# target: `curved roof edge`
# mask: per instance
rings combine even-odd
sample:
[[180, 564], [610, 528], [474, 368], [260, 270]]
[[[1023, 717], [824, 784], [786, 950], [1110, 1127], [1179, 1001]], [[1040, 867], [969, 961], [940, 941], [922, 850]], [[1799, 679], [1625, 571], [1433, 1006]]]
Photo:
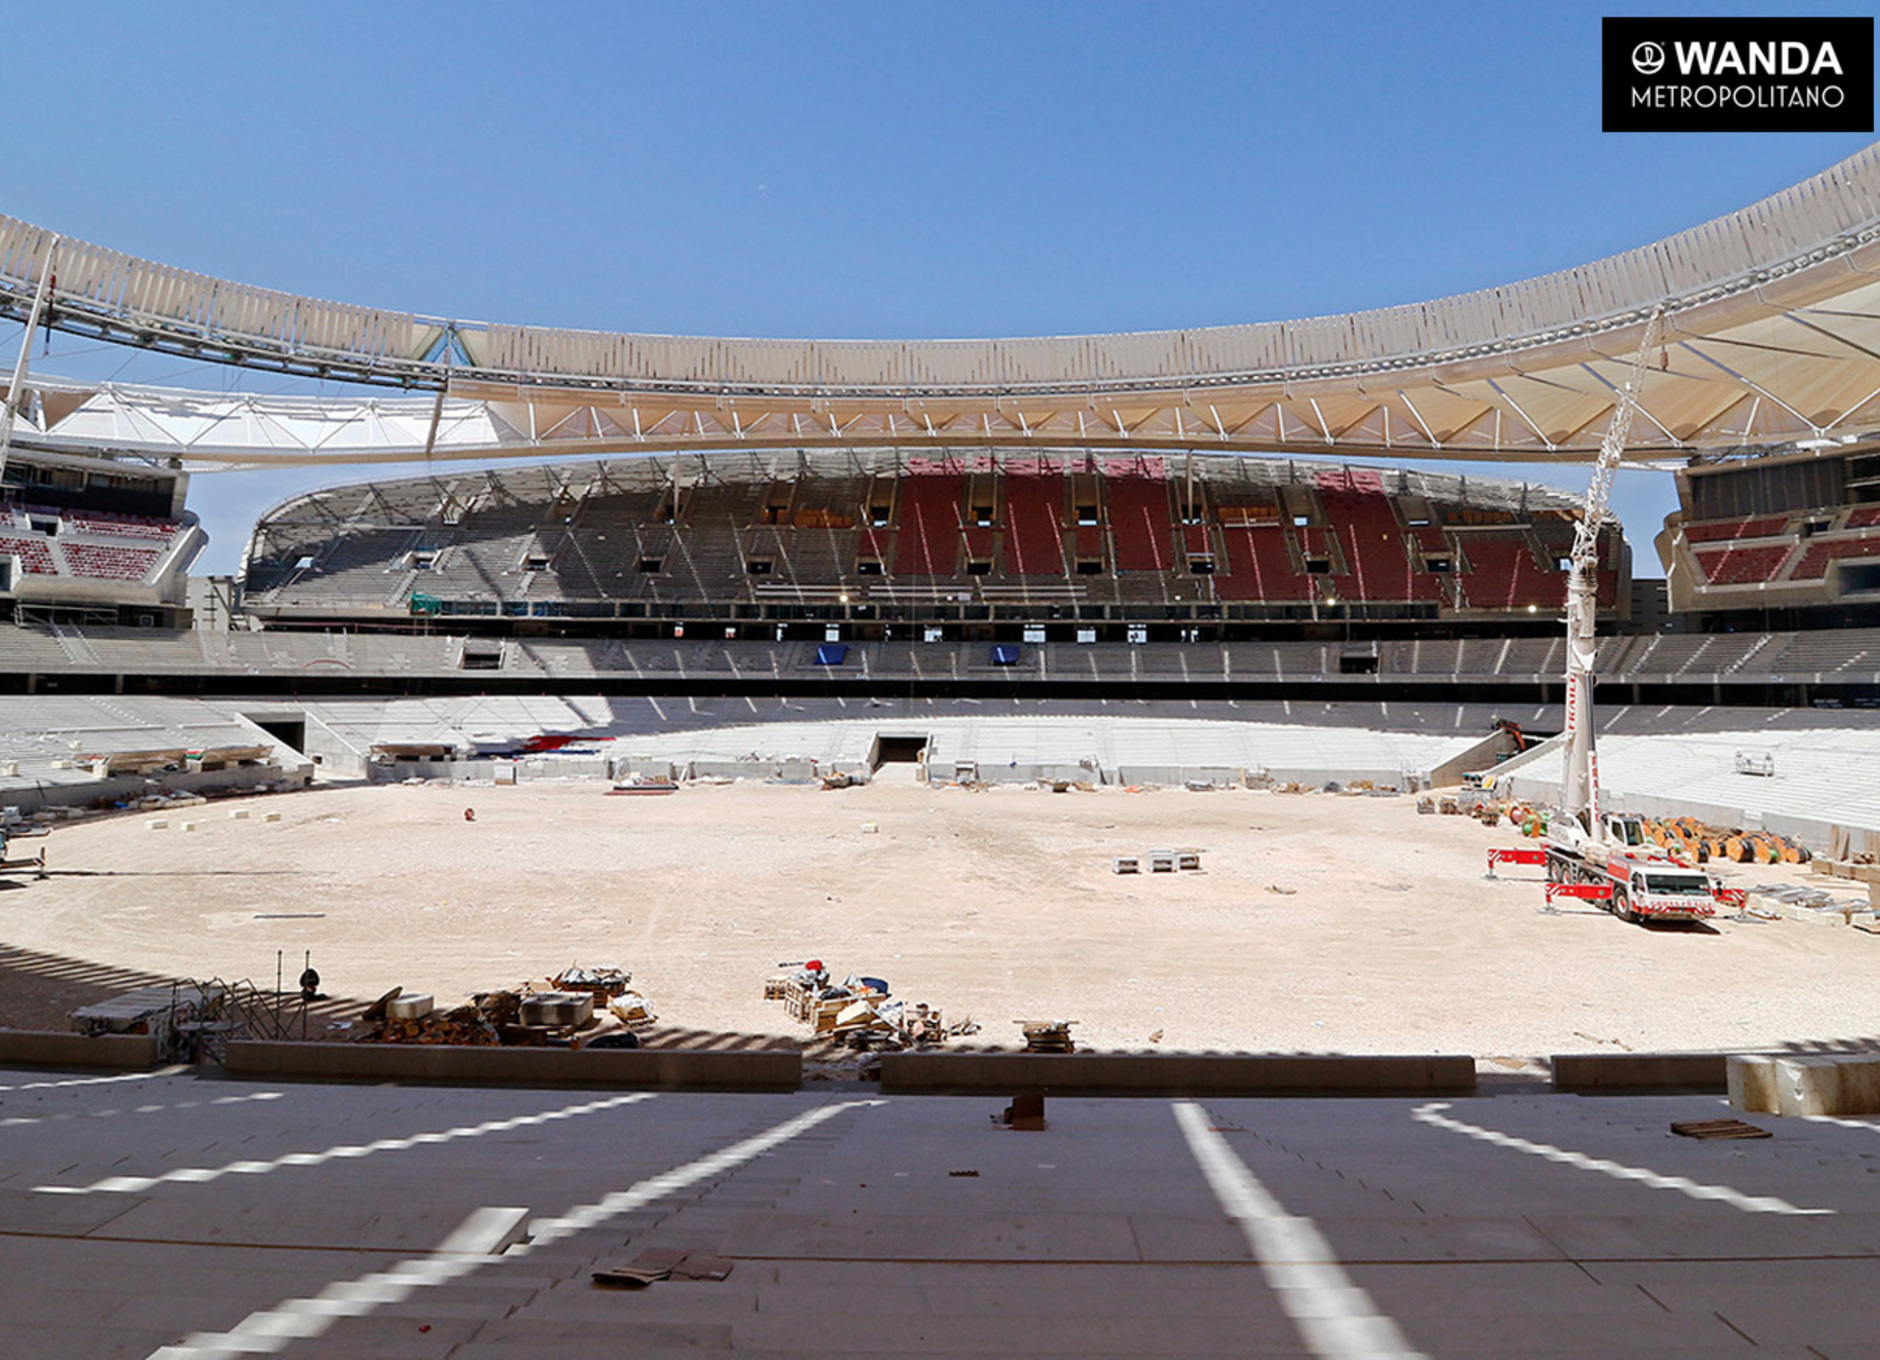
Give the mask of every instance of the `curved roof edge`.
[[1801, 183], [1730, 214], [1634, 250], [1516, 283], [1425, 302], [1336, 316], [1177, 331], [978, 340], [784, 340], [650, 335], [462, 322], [281, 293], [158, 264], [0, 216], [0, 314], [25, 317], [42, 280], [52, 275], [50, 324], [86, 335], [217, 361], [348, 380], [439, 390], [463, 380], [627, 391], [907, 398], [1160, 391], [1332, 380], [1476, 361], [1634, 326], [1659, 305], [1672, 316], [1748, 294], [1880, 240], [1880, 146], [1879, 142]]

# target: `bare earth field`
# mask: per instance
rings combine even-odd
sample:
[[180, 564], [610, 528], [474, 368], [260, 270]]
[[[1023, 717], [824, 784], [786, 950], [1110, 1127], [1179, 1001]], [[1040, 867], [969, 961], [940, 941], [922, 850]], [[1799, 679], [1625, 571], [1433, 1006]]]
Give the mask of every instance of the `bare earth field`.
[[[0, 940], [20, 949], [149, 974], [272, 981], [281, 949], [290, 987], [307, 949], [330, 991], [367, 998], [395, 986], [436, 994], [441, 1007], [579, 962], [627, 967], [671, 1031], [804, 1039], [760, 987], [780, 962], [820, 956], [834, 972], [885, 976], [899, 995], [985, 1026], [977, 1041], [1016, 1047], [1018, 1018], [1076, 1019], [1079, 1044], [1096, 1049], [1471, 1053], [1479, 1056], [1862, 1042], [1875, 1034], [1873, 982], [1880, 940], [1860, 929], [1720, 920], [1711, 928], [1638, 928], [1573, 903], [1544, 915], [1538, 869], [1485, 882], [1484, 850], [1520, 839], [1461, 818], [1416, 816], [1413, 799], [1311, 794], [929, 789], [887, 782], [839, 792], [758, 784], [689, 787], [670, 797], [610, 797], [596, 784], [539, 783], [514, 787], [352, 786], [190, 808], [154, 832], [139, 815], [59, 828], [47, 842], [52, 878], [0, 889]], [[10, 971], [1, 978], [0, 1023], [44, 1025], [64, 996]], [[1201, 874], [1114, 876], [1112, 857], [1177, 846], [1202, 850]], [[1806, 879], [1805, 867], [1725, 868], [1728, 881]]]

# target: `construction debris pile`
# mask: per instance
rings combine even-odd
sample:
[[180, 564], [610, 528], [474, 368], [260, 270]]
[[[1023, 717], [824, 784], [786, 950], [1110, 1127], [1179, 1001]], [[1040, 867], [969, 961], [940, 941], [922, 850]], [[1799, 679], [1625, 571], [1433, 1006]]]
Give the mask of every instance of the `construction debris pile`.
[[853, 1048], [891, 1050], [934, 1047], [954, 1038], [978, 1032], [979, 1026], [969, 1018], [951, 1025], [945, 1023], [939, 1010], [923, 1003], [912, 1004], [891, 997], [888, 983], [880, 978], [850, 974], [840, 983], [832, 983], [827, 969], [819, 958], [791, 966], [795, 971], [765, 981], [764, 999], [782, 1001], [790, 1018], [809, 1025], [817, 1036], [826, 1035]]
[[476, 993], [467, 1004], [440, 1012], [430, 994], [406, 994], [396, 987], [373, 1003], [349, 1029], [352, 1042], [479, 1046], [562, 1046], [576, 1048], [631, 1048], [640, 1045], [637, 1032], [651, 1026], [657, 1018], [649, 1001], [629, 986], [630, 974], [613, 966], [590, 968], [572, 966], [551, 979], [525, 982], [516, 988]]

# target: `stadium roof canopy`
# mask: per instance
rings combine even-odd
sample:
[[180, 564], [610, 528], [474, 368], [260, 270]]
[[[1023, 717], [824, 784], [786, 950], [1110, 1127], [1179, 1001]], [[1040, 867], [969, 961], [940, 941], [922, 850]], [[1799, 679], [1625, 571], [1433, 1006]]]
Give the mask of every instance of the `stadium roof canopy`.
[[62, 330], [210, 361], [424, 393], [413, 397], [361, 390], [336, 397], [265, 397], [35, 380], [20, 397], [15, 442], [43, 448], [112, 449], [206, 464], [354, 463], [740, 447], [1075, 447], [1578, 461], [1593, 456], [1651, 312], [1664, 311], [1631, 451], [1636, 460], [1857, 438], [1880, 429], [1880, 143], [1804, 182], [1744, 209], [1643, 247], [1544, 277], [1434, 301], [1338, 316], [1179, 331], [983, 340], [790, 340], [657, 336], [457, 321], [284, 294], [157, 264], [0, 216], [0, 315], [38, 319]]

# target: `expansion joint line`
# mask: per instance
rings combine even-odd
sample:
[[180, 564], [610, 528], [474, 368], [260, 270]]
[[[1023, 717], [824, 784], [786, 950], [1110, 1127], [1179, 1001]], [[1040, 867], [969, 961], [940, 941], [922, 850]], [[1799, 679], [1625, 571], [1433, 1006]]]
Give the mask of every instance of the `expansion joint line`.
[[1441, 1114], [1451, 1106], [1443, 1101], [1423, 1105], [1412, 1112], [1414, 1118], [1426, 1124], [1576, 1168], [1600, 1173], [1621, 1180], [1638, 1182], [1654, 1189], [1675, 1190], [1694, 1199], [1721, 1202], [1744, 1212], [1807, 1216], [1836, 1214], [1834, 1209], [1799, 1207], [1775, 1196], [1749, 1196], [1732, 1188], [1695, 1182], [1685, 1177], [1659, 1173], [1646, 1168], [1634, 1167], [1470, 1124]]
[[113, 1175], [85, 1186], [40, 1185], [32, 1188], [41, 1193], [75, 1195], [106, 1193], [141, 1193], [164, 1183], [206, 1183], [228, 1175], [259, 1175], [287, 1167], [316, 1166], [332, 1160], [355, 1159], [386, 1151], [401, 1151], [427, 1144], [438, 1144], [554, 1122], [655, 1099], [653, 1093], [635, 1093], [482, 1124], [377, 1140], [369, 1144], [341, 1145], [318, 1152], [290, 1153], [268, 1161], [242, 1160], [215, 1167], [178, 1168], [153, 1177]]
[[846, 1111], [886, 1104], [881, 1100], [861, 1100], [819, 1107], [694, 1161], [655, 1176], [589, 1204], [574, 1207], [559, 1217], [531, 1224], [532, 1240], [514, 1245], [499, 1257], [465, 1246], [476, 1220], [490, 1211], [479, 1209], [458, 1231], [427, 1256], [409, 1259], [354, 1280], [334, 1282], [313, 1298], [293, 1299], [250, 1315], [227, 1333], [195, 1333], [178, 1344], [157, 1349], [148, 1360], [231, 1360], [235, 1356], [277, 1353], [294, 1340], [318, 1338], [339, 1318], [368, 1316], [382, 1306], [402, 1302], [419, 1288], [447, 1284], [488, 1265], [525, 1255], [534, 1247], [557, 1242], [734, 1169]]
[[1174, 1115], [1196, 1161], [1225, 1212], [1241, 1225], [1266, 1281], [1314, 1354], [1322, 1360], [1425, 1360], [1402, 1335], [1394, 1321], [1380, 1312], [1367, 1293], [1351, 1281], [1312, 1219], [1289, 1214], [1237, 1156], [1198, 1103], [1184, 1100], [1173, 1105]]

